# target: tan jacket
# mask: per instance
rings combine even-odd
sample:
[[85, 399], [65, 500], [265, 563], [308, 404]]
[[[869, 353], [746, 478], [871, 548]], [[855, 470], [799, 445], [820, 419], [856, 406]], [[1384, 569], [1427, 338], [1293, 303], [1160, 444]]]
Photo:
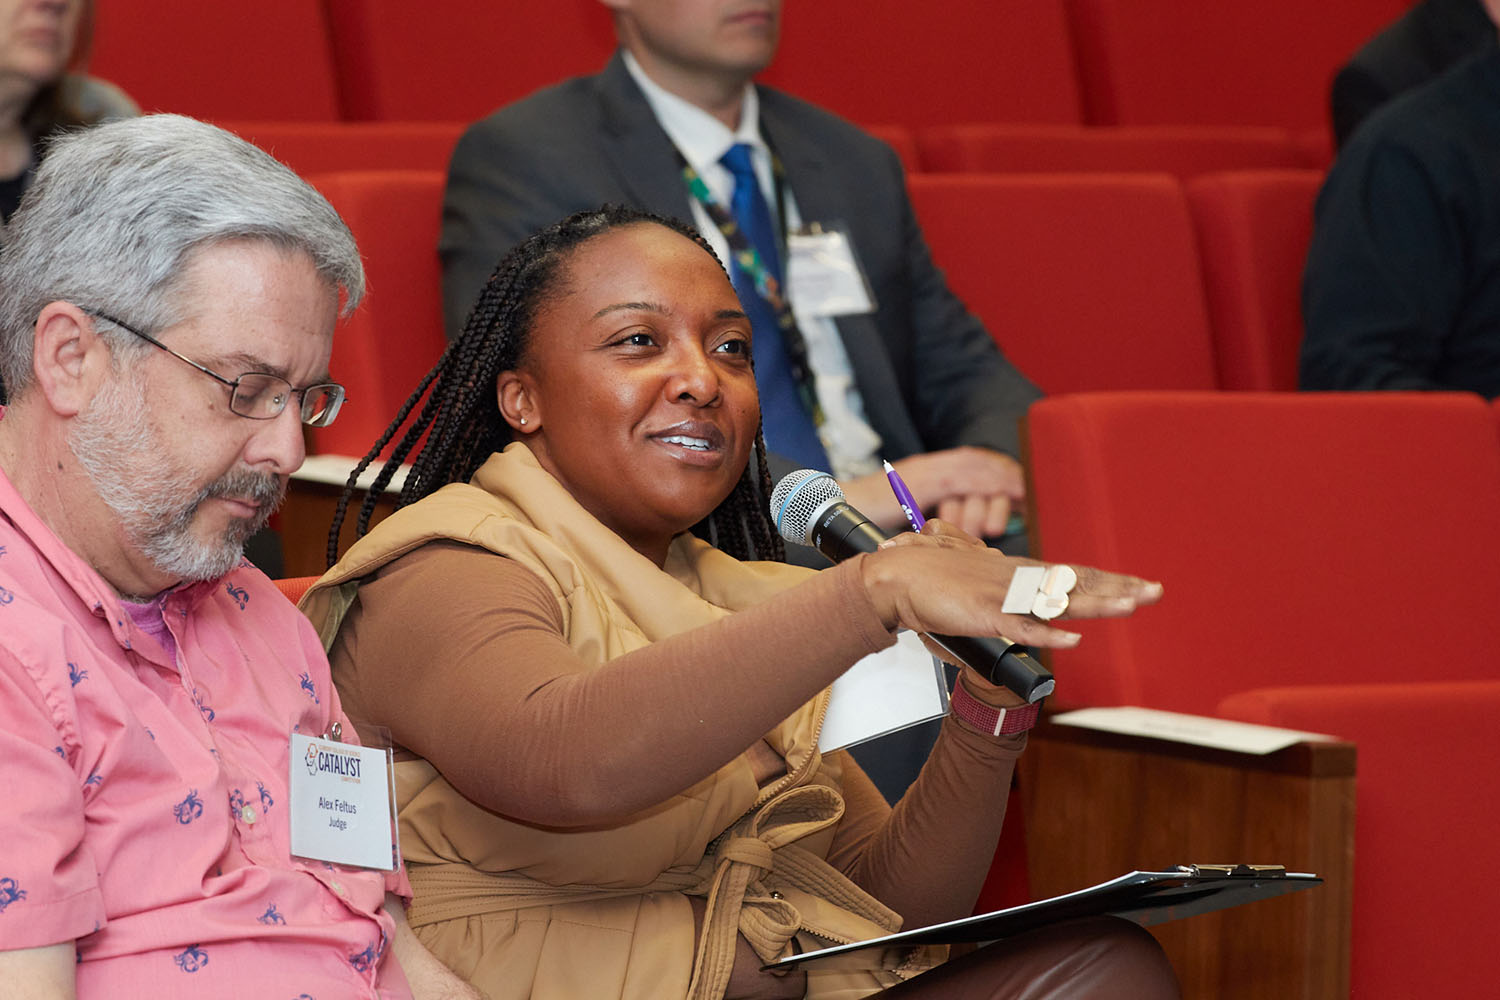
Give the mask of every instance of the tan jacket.
[[[464, 798], [424, 759], [398, 762], [396, 778], [401, 843], [416, 897], [407, 917], [430, 950], [495, 998], [721, 998], [733, 959], [736, 932], [744, 933], [764, 959], [802, 949], [880, 935], [899, 926], [899, 917], [823, 862], [843, 808], [836, 767], [823, 761], [816, 744], [828, 698], [825, 691], [765, 736], [787, 762], [787, 776], [759, 789], [745, 757], [736, 758], [693, 787], [608, 828], [544, 829], [494, 814]], [[356, 604], [359, 579], [430, 540], [450, 539], [482, 547], [518, 561], [545, 582], [560, 604], [568, 643], [580, 658], [595, 665], [757, 603], [802, 579], [809, 571], [774, 563], [741, 563], [686, 534], [673, 542], [664, 573], [582, 509], [519, 443], [486, 462], [469, 484], [453, 484], [384, 520], [308, 592], [301, 604], [331, 650], [345, 614]], [[862, 997], [929, 967], [939, 954], [862, 955], [855, 964], [880, 966], [872, 971], [822, 970], [810, 974], [808, 997]], [[688, 895], [708, 896], [709, 918], [695, 947]]]

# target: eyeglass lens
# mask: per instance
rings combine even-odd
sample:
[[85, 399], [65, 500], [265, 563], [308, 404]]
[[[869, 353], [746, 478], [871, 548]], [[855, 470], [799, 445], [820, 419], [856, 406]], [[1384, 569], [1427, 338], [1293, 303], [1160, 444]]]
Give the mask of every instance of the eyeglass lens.
[[[245, 373], [238, 378], [231, 400], [231, 410], [241, 415], [255, 419], [269, 419], [278, 416], [285, 408], [294, 390], [290, 383], [280, 377], [266, 373]], [[300, 419], [312, 427], [328, 426], [337, 414], [343, 399], [343, 389], [335, 384], [320, 384], [301, 391]]]

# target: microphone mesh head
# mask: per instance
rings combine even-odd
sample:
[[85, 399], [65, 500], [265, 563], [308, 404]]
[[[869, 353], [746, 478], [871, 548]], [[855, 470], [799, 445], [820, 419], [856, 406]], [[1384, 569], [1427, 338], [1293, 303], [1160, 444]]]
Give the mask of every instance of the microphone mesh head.
[[774, 488], [770, 502], [770, 513], [779, 533], [785, 540], [801, 545], [810, 545], [809, 531], [815, 515], [833, 501], [843, 499], [842, 489], [829, 473], [811, 469], [793, 471], [783, 477]]

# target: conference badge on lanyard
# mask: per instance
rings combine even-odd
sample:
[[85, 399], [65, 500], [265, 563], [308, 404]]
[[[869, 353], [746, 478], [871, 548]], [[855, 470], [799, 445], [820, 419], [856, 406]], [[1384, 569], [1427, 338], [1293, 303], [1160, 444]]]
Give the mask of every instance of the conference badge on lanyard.
[[293, 732], [290, 739], [291, 852], [294, 856], [371, 869], [394, 870], [398, 855], [393, 804], [391, 752], [388, 748], [356, 746], [339, 742], [337, 728], [327, 737], [319, 738]]
[[840, 226], [811, 223], [789, 232], [786, 239], [787, 253], [786, 274], [789, 299], [799, 313], [812, 316], [833, 317], [874, 312], [874, 298], [847, 233]]

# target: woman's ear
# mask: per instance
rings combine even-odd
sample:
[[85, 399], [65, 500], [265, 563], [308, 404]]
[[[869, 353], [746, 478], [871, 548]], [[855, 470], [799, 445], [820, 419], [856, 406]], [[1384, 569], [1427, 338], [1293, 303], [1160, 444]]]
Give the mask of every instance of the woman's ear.
[[520, 371], [510, 370], [499, 373], [496, 386], [498, 407], [503, 419], [516, 431], [522, 434], [529, 434], [539, 429], [542, 424], [540, 408], [530, 379]]

